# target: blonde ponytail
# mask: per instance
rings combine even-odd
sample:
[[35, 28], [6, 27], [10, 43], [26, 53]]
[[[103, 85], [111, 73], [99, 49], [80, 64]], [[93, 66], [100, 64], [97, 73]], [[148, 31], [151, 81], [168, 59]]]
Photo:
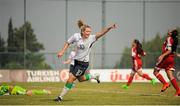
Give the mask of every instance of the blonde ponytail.
[[86, 25], [81, 19], [77, 21], [79, 22], [77, 23], [79, 28], [81, 31], [81, 33], [85, 31], [86, 28], [92, 28], [88, 25]]
[[77, 23], [79, 28], [81, 29], [83, 25], [84, 26], [85, 25], [83, 21], [81, 19], [77, 21], [79, 22]]

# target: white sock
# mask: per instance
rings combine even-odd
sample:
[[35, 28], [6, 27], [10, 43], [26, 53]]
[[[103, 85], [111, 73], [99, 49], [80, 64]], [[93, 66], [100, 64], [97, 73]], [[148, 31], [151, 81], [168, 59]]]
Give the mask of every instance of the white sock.
[[60, 96], [62, 99], [64, 95], [68, 93], [67, 92], [70, 90], [68, 88], [64, 87], [60, 95]]
[[95, 79], [95, 74], [89, 74], [91, 75], [91, 79]]
[[95, 79], [96, 80], [97, 75], [100, 75], [97, 73], [93, 74], [91, 74], [91, 79]]

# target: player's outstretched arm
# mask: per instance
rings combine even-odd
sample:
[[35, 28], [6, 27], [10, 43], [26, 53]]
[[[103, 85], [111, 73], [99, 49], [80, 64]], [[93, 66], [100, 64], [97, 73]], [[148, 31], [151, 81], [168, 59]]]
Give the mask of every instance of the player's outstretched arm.
[[63, 61], [63, 64], [70, 64], [72, 60], [71, 59], [67, 59], [69, 60]]
[[62, 57], [65, 52], [69, 46], [70, 45], [66, 42], [64, 45], [64, 46], [61, 51], [58, 52], [58, 58]]
[[171, 52], [171, 50], [169, 50], [159, 56], [158, 59], [158, 60], [157, 64], [161, 63], [165, 56], [169, 55]]
[[116, 24], [114, 24], [106, 28], [104, 28], [100, 33], [99, 31], [96, 35], [96, 39], [98, 39], [104, 35], [109, 31], [112, 29], [115, 29], [116, 28]]

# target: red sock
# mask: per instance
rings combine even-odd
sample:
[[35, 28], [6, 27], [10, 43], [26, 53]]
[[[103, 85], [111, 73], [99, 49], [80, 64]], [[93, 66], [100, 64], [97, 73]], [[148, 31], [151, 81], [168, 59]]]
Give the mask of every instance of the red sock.
[[171, 82], [173, 86], [176, 90], [177, 92], [179, 89], [176, 79], [175, 78], [171, 80]]
[[152, 78], [150, 78], [147, 74], [143, 74], [142, 77], [148, 80], [152, 80]]
[[162, 75], [159, 73], [156, 75], [156, 77], [161, 83], [166, 84], [167, 83], [164, 79]]
[[133, 78], [133, 76], [130, 76], [127, 83], [128, 87], [132, 82]]

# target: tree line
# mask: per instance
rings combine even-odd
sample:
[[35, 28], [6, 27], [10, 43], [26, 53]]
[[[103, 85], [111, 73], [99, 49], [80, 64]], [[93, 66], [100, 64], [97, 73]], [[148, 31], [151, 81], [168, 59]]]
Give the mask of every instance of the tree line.
[[44, 48], [43, 44], [39, 43], [33, 30], [30, 22], [26, 22], [21, 26], [19, 28], [15, 28], [13, 27], [12, 18], [10, 18], [8, 26], [8, 33], [7, 44], [6, 41], [0, 36], [0, 68], [3, 69], [50, 69], [51, 67], [45, 62], [45, 58], [43, 54], [39, 52], [42, 50], [44, 50]]

